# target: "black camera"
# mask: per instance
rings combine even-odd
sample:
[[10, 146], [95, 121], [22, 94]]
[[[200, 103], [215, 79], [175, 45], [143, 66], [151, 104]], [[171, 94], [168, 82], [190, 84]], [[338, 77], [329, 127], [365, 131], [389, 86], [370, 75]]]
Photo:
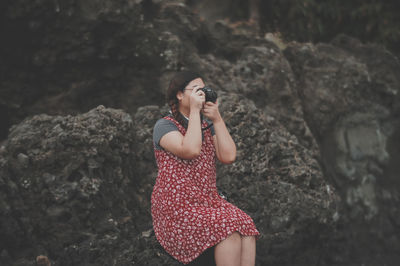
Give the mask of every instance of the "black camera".
[[208, 101], [215, 103], [217, 99], [217, 93], [210, 87], [206, 86], [198, 90], [202, 90], [205, 94], [205, 99], [206, 103]]

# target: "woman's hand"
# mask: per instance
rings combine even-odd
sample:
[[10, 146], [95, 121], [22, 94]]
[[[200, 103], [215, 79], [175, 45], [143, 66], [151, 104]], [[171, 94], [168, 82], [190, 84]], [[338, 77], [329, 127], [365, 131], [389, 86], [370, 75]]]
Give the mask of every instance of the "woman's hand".
[[205, 101], [205, 94], [203, 91], [195, 89], [193, 89], [190, 95], [190, 110], [196, 110], [200, 111], [203, 107], [203, 105]]
[[222, 120], [222, 118], [219, 112], [218, 105], [218, 101], [217, 99], [216, 103], [210, 102], [205, 102], [203, 109], [203, 114], [208, 118], [214, 123], [219, 122], [217, 121]]

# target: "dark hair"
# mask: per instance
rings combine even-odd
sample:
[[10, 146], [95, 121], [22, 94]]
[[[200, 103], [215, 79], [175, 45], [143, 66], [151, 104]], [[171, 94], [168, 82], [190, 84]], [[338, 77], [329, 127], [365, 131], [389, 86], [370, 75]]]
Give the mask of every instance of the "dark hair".
[[173, 116], [182, 126], [186, 127], [186, 121], [183, 116], [179, 111], [179, 102], [176, 96], [176, 95], [179, 91], [184, 92], [185, 87], [193, 80], [199, 78], [203, 79], [200, 75], [194, 72], [188, 71], [181, 71], [183, 72], [178, 72], [171, 80], [168, 88], [166, 96], [166, 100], [171, 109], [171, 111]]

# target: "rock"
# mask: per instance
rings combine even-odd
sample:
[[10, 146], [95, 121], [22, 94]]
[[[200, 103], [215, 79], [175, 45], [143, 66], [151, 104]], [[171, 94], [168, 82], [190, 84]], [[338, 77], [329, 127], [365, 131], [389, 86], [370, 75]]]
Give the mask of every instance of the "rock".
[[[299, 254], [304, 252], [310, 256], [325, 252], [326, 246], [322, 244], [330, 238], [330, 231], [334, 229], [336, 210], [336, 205], [339, 200], [332, 187], [324, 180], [321, 170], [316, 160], [312, 158], [312, 153], [300, 144], [295, 136], [291, 135], [277, 120], [259, 110], [253, 102], [234, 93], [221, 92], [219, 96], [221, 112], [238, 148], [238, 154], [236, 162], [232, 165], [218, 165], [217, 184], [220, 190], [228, 196], [228, 200], [241, 208], [252, 216], [263, 237], [258, 241], [258, 248], [269, 252], [258, 258], [259, 263], [290, 263], [291, 259], [282, 255], [294, 250]], [[143, 139], [150, 140], [152, 135], [151, 130], [161, 111], [152, 105], [138, 109], [135, 119], [141, 126], [139, 131]], [[148, 150], [152, 145], [146, 141], [137, 142], [138, 150]], [[149, 175], [144, 184], [153, 184], [156, 173], [148, 171]], [[304, 241], [312, 241], [316, 246], [303, 246]], [[148, 192], [148, 198], [151, 192], [150, 186]]]
[[[37, 254], [49, 254], [49, 260], [58, 265], [179, 265], [160, 246], [152, 233], [149, 198], [157, 174], [151, 138], [153, 125], [168, 109], [164, 104], [165, 90], [172, 75], [178, 70], [189, 69], [200, 72], [207, 83], [218, 91], [221, 109], [238, 147], [238, 160], [232, 165], [218, 165], [218, 186], [228, 199], [251, 214], [263, 234], [257, 246], [257, 263], [279, 265], [398, 265], [400, 241], [399, 184], [400, 131], [399, 60], [384, 48], [341, 35], [329, 43], [283, 43], [270, 34], [262, 38], [251, 24], [203, 18], [183, 0], [171, 1], [148, 0], [122, 1], [97, 0], [92, 2], [66, 1], [17, 1], [6, 1], [1, 5], [2, 23], [0, 34], [7, 36], [0, 45], [0, 74], [0, 240], [0, 259], [6, 265], [34, 265]], [[192, 265], [212, 262], [212, 249]]]
[[[224, 115], [226, 123], [236, 143], [238, 149], [236, 162], [232, 165], [220, 166], [217, 175], [218, 187], [227, 194], [228, 200], [244, 210], [253, 218], [262, 235], [262, 239], [257, 244], [257, 248], [264, 251], [263, 255], [258, 257], [259, 264], [289, 265], [294, 258], [283, 255], [292, 252], [306, 256], [314, 257], [317, 264], [317, 254], [322, 254], [326, 252], [325, 242], [330, 239], [330, 233], [335, 224], [335, 215], [338, 215], [336, 207], [339, 200], [332, 187], [325, 181], [320, 167], [310, 151], [300, 144], [296, 137], [288, 132], [278, 121], [271, 116], [266, 115], [249, 100], [234, 94], [223, 94], [221, 98], [221, 110]], [[316, 243], [306, 248], [303, 243]], [[295, 260], [302, 260], [304, 256], [298, 255]]]
[[[8, 228], [14, 223], [20, 225], [5, 235], [8, 240], [2, 248], [8, 252], [11, 245], [16, 247], [29, 240], [29, 249], [40, 247], [52, 256], [53, 260], [61, 265], [77, 265], [100, 262], [123, 264], [132, 260], [141, 265], [176, 265], [176, 261], [163, 250], [152, 233], [150, 210], [150, 198], [156, 175], [156, 169], [151, 141], [152, 129], [163, 110], [153, 105], [139, 108], [134, 120], [123, 111], [99, 106], [87, 113], [76, 116], [52, 116], [44, 115], [34, 116], [12, 127], [9, 138], [5, 143], [4, 160], [0, 169], [3, 180], [15, 185], [2, 185], [2, 204], [8, 204], [8, 215], [2, 214], [0, 222]], [[228, 94], [221, 92], [221, 108], [238, 146], [238, 162], [231, 166], [221, 167], [218, 173], [219, 186], [224, 190], [230, 200], [251, 214], [263, 235], [258, 245], [271, 251], [271, 256], [260, 258], [260, 262], [272, 261], [274, 256], [293, 248], [303, 251], [302, 240], [311, 239], [318, 243], [327, 237], [327, 231], [332, 230], [335, 198], [333, 191], [326, 191], [327, 186], [317, 165], [306, 149], [275, 120], [258, 111], [252, 102], [232, 93]], [[17, 163], [19, 154], [25, 154], [32, 159], [26, 168]], [[194, 263], [214, 257], [206, 253]], [[253, 154], [247, 149], [252, 146], [257, 148]], [[288, 243], [285, 248], [278, 243], [284, 240]], [[19, 217], [14, 221], [6, 217], [16, 217], [18, 211]], [[314, 245], [315, 253], [321, 250]], [[31, 232], [26, 239], [25, 231]]]
[[[290, 62], [298, 80], [297, 89], [301, 99], [305, 118], [320, 147], [322, 161], [326, 175], [333, 183], [342, 197], [343, 207], [340, 226], [347, 228], [339, 232], [350, 250], [354, 249], [359, 253], [358, 258], [370, 257], [369, 253], [387, 253], [386, 263], [390, 263], [397, 260], [394, 250], [400, 247], [400, 239], [390, 243], [383, 240], [384, 244], [372, 245], [368, 243], [375, 243], [387, 234], [395, 236], [399, 235], [394, 217], [398, 217], [399, 194], [397, 170], [400, 146], [397, 140], [400, 124], [398, 120], [400, 87], [400, 65], [397, 59], [387, 51], [375, 45], [365, 45], [356, 40], [340, 34], [331, 44], [290, 44], [284, 53]], [[372, 239], [361, 245], [357, 239]], [[355, 256], [348, 252], [344, 257]]]
[[[6, 138], [8, 127], [23, 120], [26, 116], [43, 113], [54, 115], [76, 114], [87, 111], [99, 105], [116, 106], [114, 102], [120, 102], [119, 106], [133, 112], [142, 104], [160, 103], [158, 94], [159, 90], [145, 90], [144, 87], [153, 86], [160, 74], [161, 70], [171, 63], [165, 52], [173, 43], [159, 30], [155, 30], [150, 15], [157, 12], [159, 5], [146, 6], [147, 1], [114, 1], [100, 0], [88, 3], [72, 0], [62, 1], [40, 1], [27, 4], [22, 1], [7, 1], [2, 7], [4, 14], [3, 26], [0, 33], [5, 36], [9, 36], [0, 47], [0, 51], [3, 56], [0, 65], [0, 72], [3, 77], [0, 87], [2, 98], [0, 105], [1, 140]], [[112, 87], [112, 96], [108, 93]]]
[[[138, 206], [133, 197], [126, 195], [137, 189], [135, 183], [135, 166], [133, 156], [135, 152], [133, 145], [133, 121], [129, 115], [119, 110], [99, 106], [89, 112], [79, 116], [56, 116], [40, 115], [34, 116], [13, 127], [5, 144], [4, 160], [0, 170], [2, 179], [1, 194], [1, 206], [9, 206], [2, 209], [0, 221], [4, 243], [0, 248], [14, 253], [24, 243], [34, 250], [38, 247], [43, 247], [57, 260], [63, 262], [65, 252], [82, 243], [93, 241], [98, 238], [102, 241], [119, 238], [119, 232], [125, 227], [129, 228], [128, 232], [132, 236], [139, 233], [132, 223], [119, 224], [111, 221], [118, 221], [124, 217], [131, 216], [134, 209], [127, 206]], [[19, 164], [22, 153], [31, 158], [29, 166]], [[87, 258], [70, 256], [70, 260], [84, 262], [93, 258]], [[10, 228], [6, 232], [3, 228]]]

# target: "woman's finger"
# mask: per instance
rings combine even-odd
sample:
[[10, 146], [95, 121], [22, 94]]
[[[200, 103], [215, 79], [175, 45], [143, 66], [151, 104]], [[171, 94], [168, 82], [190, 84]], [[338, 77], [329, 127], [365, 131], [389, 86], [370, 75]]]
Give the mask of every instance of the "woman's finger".
[[198, 90], [196, 93], [199, 95], [200, 95], [204, 96], [205, 94], [202, 90]]

